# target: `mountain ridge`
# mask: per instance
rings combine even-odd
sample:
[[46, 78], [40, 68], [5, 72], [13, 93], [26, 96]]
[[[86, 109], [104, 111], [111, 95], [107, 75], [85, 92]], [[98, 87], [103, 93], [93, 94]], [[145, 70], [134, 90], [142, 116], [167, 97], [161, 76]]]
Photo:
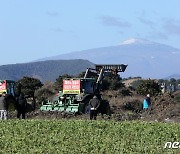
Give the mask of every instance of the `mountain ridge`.
[[119, 45], [106, 47], [102, 47], [73, 52], [45, 58], [43, 59], [39, 59], [39, 61], [54, 59], [54, 60], [61, 59], [68, 59], [77, 58], [86, 59], [96, 64], [120, 64], [118, 63], [128, 64], [128, 68], [127, 69], [122, 75], [126, 77], [131, 76], [141, 76], [146, 78], [150, 77], [151, 78], [163, 78], [168, 76], [172, 74], [178, 74], [180, 73], [178, 67], [179, 65], [180, 67], [180, 49], [175, 48], [168, 45], [166, 45], [159, 43], [154, 42], [143, 39], [136, 39], [132, 38], [123, 42], [127, 42]]
[[18, 80], [24, 76], [34, 77], [39, 79], [43, 82], [47, 81], [47, 80], [51, 81], [55, 81], [59, 76], [60, 75], [66, 74], [73, 75], [77, 75], [82, 72], [86, 70], [87, 67], [94, 67], [94, 64], [88, 61], [89, 60], [76, 59], [74, 60], [52, 60], [36, 62], [26, 63], [15, 64], [1, 65], [0, 68], [0, 78], [1, 80], [5, 79], [14, 80]]

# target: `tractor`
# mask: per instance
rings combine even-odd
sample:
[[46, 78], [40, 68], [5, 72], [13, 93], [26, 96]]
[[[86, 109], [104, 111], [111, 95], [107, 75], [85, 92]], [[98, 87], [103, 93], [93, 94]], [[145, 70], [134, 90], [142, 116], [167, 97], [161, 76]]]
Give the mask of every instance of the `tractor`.
[[93, 97], [95, 94], [101, 100], [101, 104], [99, 108], [99, 112], [103, 114], [109, 114], [110, 112], [110, 106], [108, 101], [102, 99], [100, 94], [102, 85], [103, 83], [103, 78], [111, 74], [112, 75], [117, 75], [118, 72], [124, 72], [126, 69], [127, 65], [121, 64], [119, 65], [95, 65], [95, 68], [87, 68], [87, 69], [83, 78], [76, 78], [64, 79], [63, 82], [63, 91], [60, 91], [52, 100], [48, 100], [43, 102], [41, 107], [40, 108], [41, 111], [58, 111], [70, 113], [74, 114], [79, 113], [84, 113], [86, 114], [90, 112], [89, 102]]
[[0, 94], [1, 96], [4, 91], [6, 93], [6, 97], [7, 103], [6, 105], [8, 110], [15, 110], [16, 108], [16, 104], [17, 106], [16, 101], [16, 97], [17, 93], [15, 91], [16, 82], [11, 80], [0, 80]]

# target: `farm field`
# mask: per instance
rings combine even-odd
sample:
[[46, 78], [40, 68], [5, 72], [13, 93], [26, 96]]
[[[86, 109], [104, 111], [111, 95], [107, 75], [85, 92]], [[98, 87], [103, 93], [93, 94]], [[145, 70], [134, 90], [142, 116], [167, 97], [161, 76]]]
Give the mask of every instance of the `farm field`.
[[76, 154], [83, 153], [115, 153], [119, 154], [124, 153], [168, 153], [180, 153], [180, 148], [176, 149], [164, 149], [165, 142], [180, 142], [180, 124], [176, 123], [163, 123], [151, 122], [129, 121], [120, 122], [110, 121], [101, 121], [79, 120], [8, 120], [6, 121], [0, 121], [0, 153], [45, 153], [49, 154], [62, 153], [78, 153]]

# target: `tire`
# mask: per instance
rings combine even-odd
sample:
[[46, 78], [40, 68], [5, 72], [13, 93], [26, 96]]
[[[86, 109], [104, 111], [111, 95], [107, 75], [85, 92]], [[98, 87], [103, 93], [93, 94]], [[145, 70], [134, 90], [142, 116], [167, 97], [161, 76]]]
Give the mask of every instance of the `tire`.
[[90, 107], [89, 103], [90, 99], [89, 98], [85, 100], [84, 101], [83, 113], [85, 114], [90, 114]]
[[90, 114], [90, 108], [89, 104], [86, 104], [85, 106], [84, 113], [86, 114]]

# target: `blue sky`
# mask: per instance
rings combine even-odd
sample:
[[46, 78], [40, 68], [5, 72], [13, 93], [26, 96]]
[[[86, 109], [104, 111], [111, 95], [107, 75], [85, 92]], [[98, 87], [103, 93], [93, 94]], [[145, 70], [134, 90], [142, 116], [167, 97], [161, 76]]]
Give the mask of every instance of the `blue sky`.
[[133, 37], [146, 39], [157, 42], [166, 44], [180, 49], [180, 13], [179, 8], [180, 4], [180, 0], [151, 0], [147, 1], [143, 0], [93, 0], [89, 1], [81, 0], [6, 0], [0, 0], [0, 54], [5, 56], [1, 57], [0, 65], [27, 62], [46, 57], [58, 55], [64, 53], [86, 49], [116, 45], [125, 40]]

